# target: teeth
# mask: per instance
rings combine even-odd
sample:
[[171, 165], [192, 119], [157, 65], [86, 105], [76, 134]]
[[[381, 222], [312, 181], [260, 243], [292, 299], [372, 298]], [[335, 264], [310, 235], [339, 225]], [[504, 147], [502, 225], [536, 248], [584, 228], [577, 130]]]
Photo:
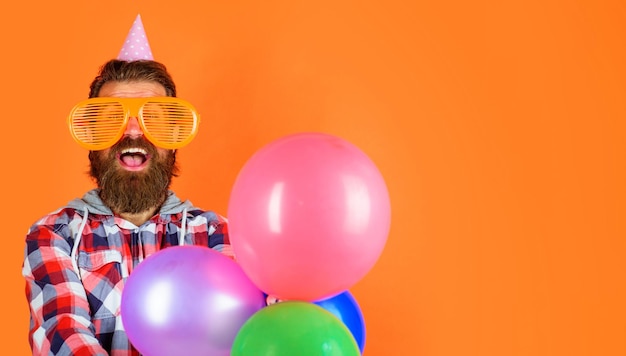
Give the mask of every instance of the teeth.
[[140, 148], [130, 148], [122, 150], [121, 154], [140, 154], [147, 155], [147, 152], [144, 150]]

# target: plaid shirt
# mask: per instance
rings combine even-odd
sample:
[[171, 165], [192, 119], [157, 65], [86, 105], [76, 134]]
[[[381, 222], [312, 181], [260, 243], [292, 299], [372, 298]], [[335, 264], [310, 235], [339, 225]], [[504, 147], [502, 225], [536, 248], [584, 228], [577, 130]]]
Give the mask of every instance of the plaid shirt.
[[23, 274], [26, 280], [26, 295], [29, 302], [31, 319], [29, 334], [29, 341], [34, 355], [135, 356], [139, 354], [130, 344], [123, 328], [120, 317], [120, 307], [121, 295], [125, 280], [135, 267], [146, 257], [166, 247], [179, 245], [179, 236], [183, 227], [185, 244], [207, 246], [233, 257], [228, 237], [226, 220], [220, 216], [194, 207], [188, 202], [182, 203], [172, 192], [167, 200], [179, 208], [168, 211], [163, 210], [139, 227], [113, 214], [104, 214], [85, 203], [85, 209], [69, 206], [61, 209], [42, 218], [31, 227], [26, 238], [25, 259], [23, 266]]

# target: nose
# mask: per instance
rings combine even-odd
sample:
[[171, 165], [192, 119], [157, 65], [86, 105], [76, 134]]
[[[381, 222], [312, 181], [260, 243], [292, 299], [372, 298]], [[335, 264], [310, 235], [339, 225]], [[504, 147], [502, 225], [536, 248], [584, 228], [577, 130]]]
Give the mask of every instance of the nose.
[[136, 117], [130, 117], [125, 131], [123, 135], [133, 138], [143, 136], [143, 132]]

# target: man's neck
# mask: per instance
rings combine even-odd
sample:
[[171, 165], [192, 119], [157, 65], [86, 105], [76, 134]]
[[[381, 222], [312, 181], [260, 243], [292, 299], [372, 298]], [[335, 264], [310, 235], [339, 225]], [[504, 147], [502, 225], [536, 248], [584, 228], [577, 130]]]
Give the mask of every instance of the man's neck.
[[137, 213], [120, 213], [119, 216], [132, 223], [137, 226], [140, 226], [147, 221], [153, 216], [156, 211], [156, 209], [151, 209], [143, 212]]

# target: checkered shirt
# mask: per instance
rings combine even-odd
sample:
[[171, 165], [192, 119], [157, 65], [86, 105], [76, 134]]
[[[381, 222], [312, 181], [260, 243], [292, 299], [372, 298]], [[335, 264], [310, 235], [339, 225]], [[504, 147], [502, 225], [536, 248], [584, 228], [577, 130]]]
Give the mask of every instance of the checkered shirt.
[[[143, 259], [164, 248], [177, 245], [185, 212], [185, 244], [207, 246], [233, 258], [232, 250], [229, 243], [226, 219], [212, 212], [204, 211], [189, 205], [188, 209], [174, 213], [161, 212], [139, 227], [115, 215], [90, 213], [86, 215], [83, 210], [70, 207], [65, 207], [42, 218], [29, 229], [26, 239], [25, 258], [23, 265], [23, 275], [26, 281], [26, 292], [31, 314], [29, 341], [34, 355], [101, 356], [136, 356], [140, 353], [132, 347], [123, 328], [120, 317], [121, 294], [126, 278]], [[72, 252], [78, 231], [82, 231], [78, 246]], [[173, 195], [167, 199], [179, 200]]]

